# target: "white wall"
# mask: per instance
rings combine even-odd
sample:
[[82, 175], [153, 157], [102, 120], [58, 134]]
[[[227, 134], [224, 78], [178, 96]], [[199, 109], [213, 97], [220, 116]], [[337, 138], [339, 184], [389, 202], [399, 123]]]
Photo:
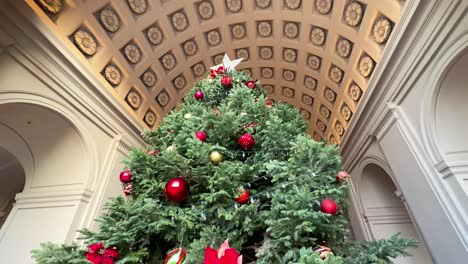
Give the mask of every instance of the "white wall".
[[[382, 60], [369, 84], [369, 88], [361, 103], [361, 108], [357, 111], [341, 145], [345, 168], [355, 172], [365, 159], [370, 157], [385, 164], [392, 173], [393, 180], [402, 197], [419, 234], [426, 244], [433, 258], [436, 263], [465, 263], [468, 258], [468, 204], [466, 188], [468, 178], [467, 139], [466, 135], [467, 65], [465, 52], [468, 48], [468, 2], [455, 0], [439, 1], [409, 1], [407, 17], [403, 17], [398, 27], [393, 30], [391, 41], [386, 45], [390, 52]], [[353, 224], [356, 236], [371, 239], [367, 226], [364, 210], [358, 203], [359, 194], [356, 190], [353, 194]], [[353, 179], [353, 187], [359, 186], [360, 182]], [[378, 232], [388, 232], [386, 227]]]
[[[99, 214], [107, 198], [122, 194], [121, 187], [118, 181], [118, 175], [123, 166], [120, 162], [129, 151], [130, 146], [144, 146], [139, 133], [141, 127], [134, 127], [135, 122], [122, 114], [112, 102], [98, 95], [99, 87], [72, 64], [48, 41], [31, 25], [20, 19], [13, 23], [3, 13], [0, 17], [0, 148], [9, 152], [18, 160], [24, 170], [25, 184], [24, 190], [16, 195], [14, 207], [0, 230], [0, 263], [33, 263], [29, 251], [38, 247], [41, 242], [50, 241], [59, 243], [70, 242], [76, 237], [76, 230], [83, 228], [97, 228], [94, 220]], [[14, 12], [4, 8], [1, 12]]]

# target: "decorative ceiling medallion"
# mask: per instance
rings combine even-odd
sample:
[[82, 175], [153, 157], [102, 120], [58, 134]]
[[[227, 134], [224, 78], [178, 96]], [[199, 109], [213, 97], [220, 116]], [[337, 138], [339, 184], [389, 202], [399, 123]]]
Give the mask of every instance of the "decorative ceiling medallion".
[[322, 132], [326, 132], [325, 131], [327, 127], [321, 120], [317, 120], [316, 125], [318, 129]]
[[343, 77], [343, 71], [339, 68], [333, 65], [330, 69], [329, 76], [332, 81], [336, 83], [340, 83]]
[[210, 46], [215, 46], [219, 45], [221, 41], [221, 37], [220, 33], [218, 29], [214, 29], [216, 30], [209, 31], [206, 35], [207, 41]]
[[239, 12], [241, 10], [242, 6], [242, 1], [240, 0], [226, 0], [226, 5], [229, 11], [235, 13]]
[[347, 24], [353, 27], [358, 26], [360, 23], [362, 19], [363, 15], [363, 7], [357, 2], [352, 2], [346, 7], [344, 15], [344, 19]]
[[320, 69], [321, 63], [321, 58], [315, 55], [309, 55], [308, 59], [307, 60], [307, 65], [312, 69], [316, 70]]
[[167, 70], [171, 70], [175, 68], [176, 64], [177, 64], [176, 59], [172, 53], [170, 52], [168, 53], [166, 53], [161, 59], [162, 66]]
[[154, 126], [156, 122], [156, 115], [153, 111], [149, 110], [148, 110], [145, 115], [144, 118], [144, 122], [150, 127]]
[[237, 39], [243, 39], [246, 35], [246, 29], [244, 24], [235, 24], [237, 25], [233, 25], [231, 29], [232, 36]]
[[134, 44], [132, 43], [130, 43], [125, 46], [124, 51], [126, 57], [128, 61], [134, 64], [138, 63], [140, 61], [142, 57], [140, 49]]
[[341, 113], [343, 117], [346, 121], [349, 121], [351, 118], [353, 113], [352, 112], [350, 108], [344, 103], [342, 106], [341, 111]]
[[246, 74], [252, 77], [253, 77], [252, 70], [250, 68], [246, 68], [241, 70], [242, 71]]
[[187, 82], [184, 76], [182, 75], [180, 75], [174, 79], [173, 82], [175, 88], [180, 90], [185, 88], [187, 83]]
[[323, 117], [328, 120], [329, 119], [331, 115], [331, 111], [326, 107], [323, 105], [321, 105], [320, 108], [320, 112]]
[[157, 78], [155, 73], [150, 69], [148, 69], [142, 76], [142, 82], [143, 82], [145, 86], [149, 88], [154, 86], [156, 84]]
[[359, 71], [362, 76], [368, 78], [371, 74], [375, 66], [373, 59], [366, 55], [362, 57], [359, 62]]
[[298, 37], [299, 29], [298, 25], [296, 23], [290, 22], [288, 22], [284, 24], [284, 33], [287, 38], [293, 39]]
[[55, 14], [57, 14], [62, 11], [63, 7], [63, 4], [61, 0], [41, 0], [37, 1], [42, 9], [48, 12]]
[[284, 2], [286, 7], [292, 10], [295, 10], [299, 8], [301, 4], [301, 0], [285, 0]]
[[342, 38], [337, 42], [336, 49], [336, 50], [339, 56], [343, 58], [346, 58], [350, 56], [351, 50], [351, 43], [349, 40]]
[[184, 52], [187, 56], [191, 56], [195, 55], [198, 51], [198, 47], [195, 41], [196, 40], [190, 39], [183, 44], [183, 48]]
[[345, 131], [343, 126], [342, 125], [339, 121], [336, 121], [335, 125], [335, 129], [339, 136], [342, 136], [343, 135]]
[[214, 12], [213, 5], [208, 1], [204, 1], [200, 3], [198, 7], [198, 12], [201, 18], [206, 20], [211, 18], [212, 17], [213, 17]]
[[318, 142], [320, 142], [322, 139], [322, 137], [318, 134], [315, 132], [313, 134], [313, 139]]
[[283, 51], [283, 57], [286, 62], [293, 63], [295, 62], [297, 58], [297, 54], [296, 50], [288, 48], [285, 48]]
[[268, 79], [273, 78], [273, 74], [274, 74], [273, 68], [266, 67], [262, 67], [264, 68], [261, 68], [261, 73], [262, 77]]
[[284, 96], [288, 98], [290, 98], [294, 97], [294, 90], [292, 88], [284, 87], [283, 88], [282, 92], [283, 96]]
[[120, 27], [120, 20], [118, 16], [114, 10], [109, 7], [102, 9], [99, 15], [101, 25], [108, 31], [112, 33], [116, 32]]
[[302, 102], [307, 105], [310, 106], [312, 106], [314, 101], [314, 100], [311, 96], [304, 94], [303, 94], [302, 98]]
[[147, 9], [147, 5], [146, 0], [128, 0], [128, 3], [132, 11], [137, 14], [143, 14]]
[[332, 5], [332, 0], [315, 0], [315, 5], [319, 13], [323, 14], [327, 14], [331, 11]]
[[272, 32], [272, 25], [271, 21], [262, 21], [258, 23], [257, 27], [258, 35], [262, 37], [267, 37], [271, 36]]
[[317, 46], [320, 46], [324, 44], [326, 36], [326, 33], [324, 29], [316, 27], [313, 27], [312, 32], [311, 30], [310, 38], [313, 44]]
[[385, 43], [388, 39], [390, 35], [392, 28], [392, 26], [390, 20], [384, 17], [380, 17], [375, 23], [373, 27], [372, 34], [372, 36], [377, 43], [381, 44]]
[[162, 43], [163, 39], [163, 34], [159, 26], [155, 25], [156, 26], [152, 26], [147, 30], [146, 34], [148, 41], [154, 45], [158, 45]]
[[213, 61], [214, 65], [222, 64], [224, 56], [224, 53], [220, 53], [222, 54], [215, 55], [213, 58]]
[[196, 64], [192, 67], [192, 70], [194, 74], [196, 77], [200, 77], [204, 75], [206, 71], [206, 69], [203, 63], [204, 62], [200, 62]]
[[294, 81], [295, 79], [295, 72], [290, 70], [283, 70], [283, 79], [287, 81]]
[[271, 47], [260, 47], [259, 53], [261, 58], [267, 60], [271, 59], [273, 56], [273, 48]]
[[264, 9], [269, 7], [271, 3], [271, 0], [256, 0], [256, 3], [258, 7]]
[[309, 120], [311, 116], [310, 112], [304, 109], [301, 109], [300, 112], [304, 119]]
[[360, 99], [362, 94], [362, 90], [361, 89], [357, 84], [353, 83], [349, 86], [349, 90], [348, 92], [349, 96], [353, 101], [358, 102]]
[[332, 103], [334, 102], [336, 98], [336, 94], [332, 89], [327, 87], [324, 93], [326, 100]]
[[126, 100], [130, 107], [134, 108], [132, 109], [137, 109], [141, 106], [142, 100], [141, 96], [136, 90], [132, 89], [128, 94], [126, 98]]
[[104, 76], [107, 81], [112, 85], [115, 86], [119, 85], [122, 79], [122, 75], [121, 72], [116, 66], [112, 65], [107, 65], [104, 71]]
[[167, 106], [170, 100], [170, 98], [166, 90], [163, 90], [157, 95], [156, 100], [159, 105], [163, 107]]
[[304, 81], [304, 86], [309, 89], [312, 90], [316, 89], [317, 84], [317, 80], [311, 77], [307, 76], [305, 76]]
[[188, 20], [184, 12], [183, 11], [179, 11], [172, 14], [171, 19], [173, 27], [178, 31], [184, 31], [188, 26]]
[[249, 52], [248, 48], [240, 48], [242, 49], [237, 49], [236, 52], [236, 57], [239, 58], [243, 58], [243, 61], [247, 61], [249, 58]]
[[267, 94], [272, 94], [274, 91], [274, 87], [271, 85], [264, 85], [263, 88]]
[[94, 37], [88, 32], [84, 30], [79, 30], [74, 33], [73, 38], [76, 45], [80, 51], [84, 54], [89, 56], [93, 56], [96, 53], [97, 49], [97, 43]]
[[329, 143], [333, 145], [337, 145], [338, 144], [336, 138], [332, 135], [330, 135], [329, 142]]

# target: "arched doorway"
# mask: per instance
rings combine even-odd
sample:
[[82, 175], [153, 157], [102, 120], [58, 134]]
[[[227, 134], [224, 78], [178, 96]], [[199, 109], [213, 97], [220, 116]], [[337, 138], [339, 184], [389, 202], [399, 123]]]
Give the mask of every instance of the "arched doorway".
[[0, 184], [1, 188], [0, 195], [0, 228], [2, 227], [8, 216], [13, 206], [15, 199], [15, 195], [23, 190], [25, 183], [25, 175], [24, 170], [22, 166], [16, 157], [5, 149], [0, 146]]
[[367, 222], [368, 228], [373, 239], [382, 239], [387, 238], [396, 233], [401, 233], [402, 237], [414, 238], [420, 242], [419, 248], [410, 250], [411, 257], [401, 257], [396, 259], [393, 263], [402, 264], [417, 264], [422, 263], [426, 264], [433, 263], [432, 259], [423, 241], [420, 237], [411, 217], [406, 208], [404, 198], [398, 190], [389, 174], [379, 166], [371, 163], [364, 167], [363, 172], [361, 186], [361, 196], [364, 212]]
[[[75, 231], [87, 204], [86, 184], [90, 177], [90, 159], [82, 136], [74, 124], [60, 113], [50, 108], [30, 103], [8, 103], [0, 105], [0, 164], [4, 164], [2, 159], [8, 159], [12, 165], [8, 167], [9, 171], [4, 175], [0, 170], [0, 207], [3, 199], [8, 200], [5, 207], [12, 211], [5, 218], [0, 233], [0, 263], [32, 263], [30, 255], [31, 250], [38, 247], [41, 242], [48, 241], [64, 243], [76, 236]], [[8, 183], [6, 189], [3, 180]]]

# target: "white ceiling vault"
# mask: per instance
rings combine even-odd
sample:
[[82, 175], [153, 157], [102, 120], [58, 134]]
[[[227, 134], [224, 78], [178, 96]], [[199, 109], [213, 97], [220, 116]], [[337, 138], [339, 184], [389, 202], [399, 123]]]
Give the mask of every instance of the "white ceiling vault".
[[196, 80], [206, 75], [210, 66], [220, 63], [224, 52], [232, 58], [245, 58], [238, 68], [251, 73], [254, 79], [260, 80], [271, 99], [293, 103], [309, 122], [311, 134], [316, 141], [326, 137], [332, 143], [339, 143], [346, 130], [373, 73], [382, 56], [393, 29], [398, 22], [405, 6], [405, 0], [185, 0], [25, 0], [43, 21], [64, 43], [101, 81], [104, 89], [110, 90], [133, 116], [143, 125], [153, 128], [172, 109], [177, 105]]

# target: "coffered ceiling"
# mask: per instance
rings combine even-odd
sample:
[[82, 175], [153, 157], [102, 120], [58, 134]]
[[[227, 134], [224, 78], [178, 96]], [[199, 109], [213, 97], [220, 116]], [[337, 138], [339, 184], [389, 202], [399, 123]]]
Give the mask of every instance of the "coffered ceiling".
[[339, 143], [382, 56], [387, 42], [404, 9], [404, 0], [244, 0], [25, 0], [38, 16], [63, 42], [102, 82], [102, 89], [108, 89], [140, 123], [147, 127], [154, 127], [180, 101], [196, 80], [206, 75], [210, 66], [220, 63], [225, 52], [232, 58], [245, 58], [238, 68], [248, 72], [255, 78], [259, 79], [271, 99], [291, 103], [299, 109], [310, 125], [310, 133], [316, 141], [326, 137], [332, 143]]

